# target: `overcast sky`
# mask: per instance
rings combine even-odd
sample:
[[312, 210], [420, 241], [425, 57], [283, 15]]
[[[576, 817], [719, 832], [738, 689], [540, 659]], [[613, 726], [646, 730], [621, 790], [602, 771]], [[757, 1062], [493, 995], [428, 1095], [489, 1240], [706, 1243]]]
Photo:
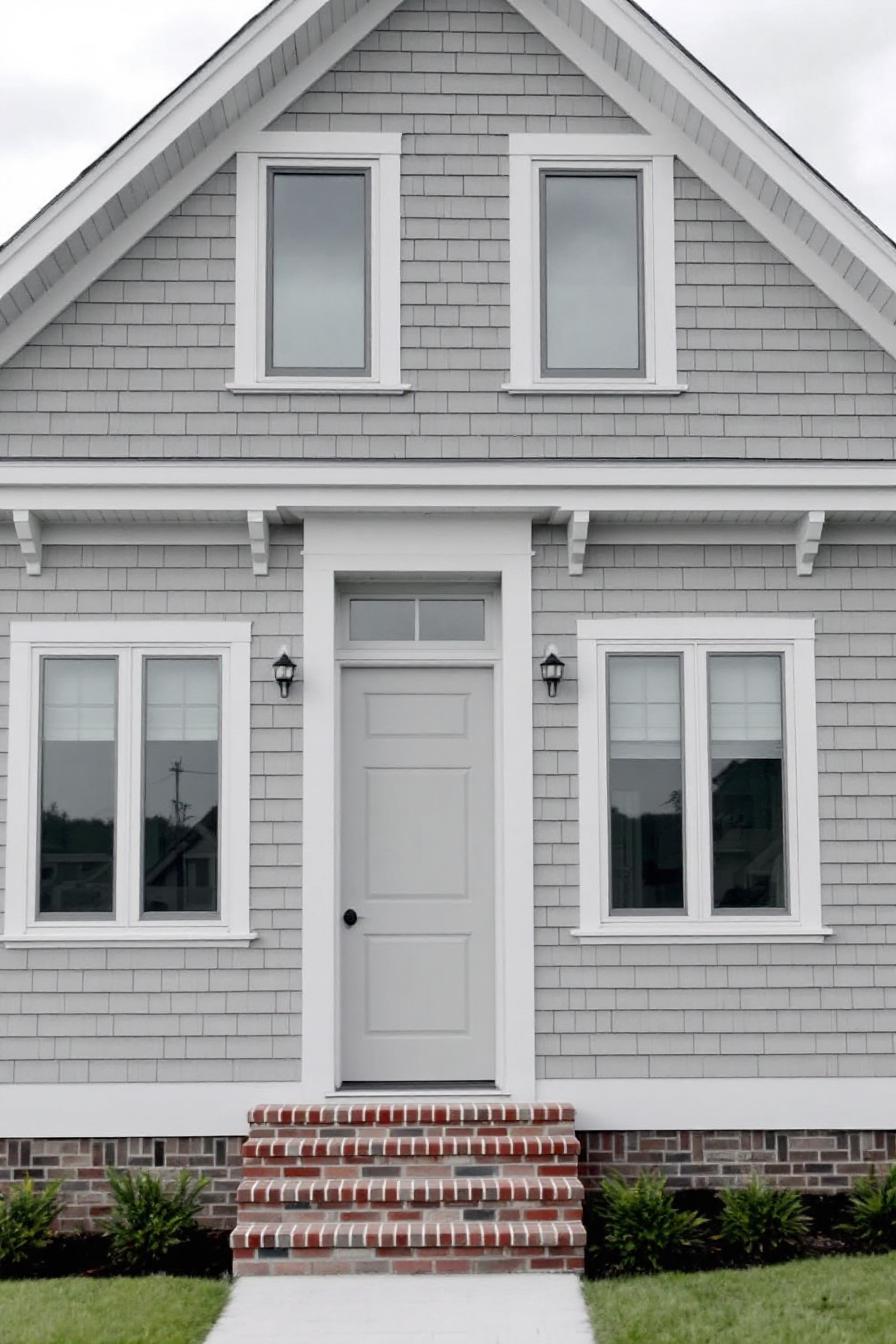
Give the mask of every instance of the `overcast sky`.
[[[257, 11], [262, 0], [154, 0], [145, 6], [114, 0], [48, 0], [27, 4], [2, 3], [3, 40], [0, 49], [0, 237], [4, 240]], [[896, 235], [896, 0], [641, 0], [642, 5], [885, 230]]]

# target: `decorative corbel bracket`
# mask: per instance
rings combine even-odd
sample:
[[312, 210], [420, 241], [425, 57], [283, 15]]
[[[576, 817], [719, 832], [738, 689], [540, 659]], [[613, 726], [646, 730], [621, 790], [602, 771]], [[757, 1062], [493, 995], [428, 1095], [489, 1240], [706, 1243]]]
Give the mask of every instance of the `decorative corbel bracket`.
[[568, 571], [570, 575], [582, 575], [583, 571], [590, 519], [590, 510], [571, 510], [567, 508], [559, 508], [554, 510], [550, 517], [550, 523], [558, 525], [565, 525], [567, 529]]
[[39, 576], [42, 571], [42, 530], [41, 521], [36, 514], [28, 510], [13, 510], [13, 524], [26, 568], [27, 576]]
[[567, 522], [568, 568], [569, 575], [579, 576], [583, 574], [590, 518], [590, 512], [586, 510], [573, 510], [570, 515]]
[[269, 568], [269, 557], [270, 537], [269, 522], [266, 514], [262, 511], [251, 510], [246, 513], [253, 572], [257, 576], [267, 576]]
[[815, 560], [819, 549], [826, 516], [824, 511], [816, 510], [805, 513], [798, 523], [795, 543], [796, 565], [797, 575], [801, 577], [812, 576]]

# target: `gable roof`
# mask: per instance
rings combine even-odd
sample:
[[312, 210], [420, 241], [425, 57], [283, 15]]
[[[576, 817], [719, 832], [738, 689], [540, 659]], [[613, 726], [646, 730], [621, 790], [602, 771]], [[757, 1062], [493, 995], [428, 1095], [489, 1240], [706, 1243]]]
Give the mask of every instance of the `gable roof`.
[[[12, 356], [152, 228], [229, 159], [245, 136], [262, 130], [397, 8], [401, 0], [272, 0], [248, 24], [0, 248], [0, 364]], [[663, 139], [675, 155], [724, 199], [887, 352], [896, 357], [896, 246], [632, 0], [507, 0], [517, 11], [648, 132]]]

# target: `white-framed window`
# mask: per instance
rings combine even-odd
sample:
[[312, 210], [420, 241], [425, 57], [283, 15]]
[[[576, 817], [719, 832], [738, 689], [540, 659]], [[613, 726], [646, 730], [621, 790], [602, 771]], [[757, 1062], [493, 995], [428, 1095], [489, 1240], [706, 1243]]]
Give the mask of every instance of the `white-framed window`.
[[673, 154], [655, 138], [642, 135], [510, 134], [510, 298], [511, 348], [509, 392], [678, 392], [675, 297]]
[[821, 909], [813, 619], [768, 617], [594, 618], [578, 622], [581, 926], [576, 935], [597, 940], [774, 940], [822, 938]]
[[233, 391], [402, 391], [400, 365], [400, 133], [335, 133], [267, 132], [237, 153], [235, 344]]
[[68, 942], [249, 940], [249, 703], [251, 626], [245, 622], [192, 623], [147, 621], [13, 622], [10, 628], [10, 703], [9, 790], [4, 941]]

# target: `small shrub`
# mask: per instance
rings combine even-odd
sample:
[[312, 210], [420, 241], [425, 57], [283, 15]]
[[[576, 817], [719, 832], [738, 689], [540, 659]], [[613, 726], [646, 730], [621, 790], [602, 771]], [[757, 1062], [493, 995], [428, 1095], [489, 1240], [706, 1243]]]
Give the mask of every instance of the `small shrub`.
[[677, 1209], [664, 1177], [657, 1173], [644, 1172], [634, 1184], [627, 1184], [618, 1176], [608, 1176], [601, 1182], [601, 1193], [598, 1205], [602, 1236], [601, 1250], [606, 1270], [622, 1275], [649, 1274], [682, 1267], [705, 1250], [707, 1220], [696, 1212]]
[[846, 1220], [841, 1226], [841, 1230], [847, 1233], [861, 1249], [874, 1252], [896, 1249], [896, 1165], [882, 1178], [873, 1170], [868, 1176], [858, 1180], [849, 1196], [849, 1212]]
[[206, 1177], [181, 1171], [172, 1186], [166, 1188], [153, 1173], [108, 1170], [107, 1174], [113, 1197], [113, 1212], [102, 1223], [109, 1240], [112, 1258], [123, 1268], [134, 1273], [152, 1273], [161, 1270], [172, 1253], [196, 1232], [196, 1216], [201, 1206], [201, 1194], [209, 1182]]
[[5, 1196], [0, 1194], [0, 1273], [21, 1272], [34, 1262], [50, 1242], [52, 1225], [63, 1206], [59, 1194], [61, 1181], [50, 1182], [42, 1191], [36, 1191], [32, 1180], [28, 1177], [16, 1187], [12, 1187]]
[[810, 1220], [801, 1196], [796, 1191], [771, 1187], [754, 1177], [746, 1186], [721, 1191], [720, 1239], [727, 1250], [735, 1259], [751, 1264], [764, 1264], [785, 1258], [800, 1248], [810, 1231]]

